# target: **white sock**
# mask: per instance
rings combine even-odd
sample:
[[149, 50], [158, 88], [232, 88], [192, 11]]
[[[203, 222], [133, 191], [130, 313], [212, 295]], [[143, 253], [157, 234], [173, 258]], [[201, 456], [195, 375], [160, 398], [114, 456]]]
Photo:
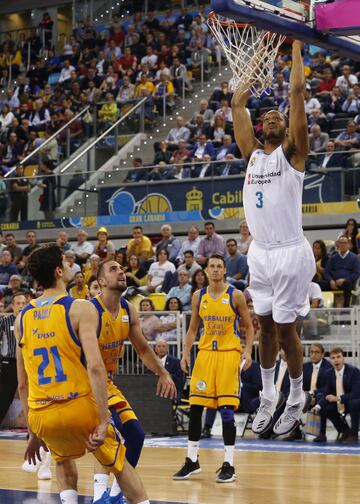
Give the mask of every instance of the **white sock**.
[[196, 462], [198, 457], [199, 443], [198, 441], [192, 441], [188, 440], [188, 455], [187, 453], [188, 458], [190, 458], [192, 462]]
[[142, 501], [137, 504], [150, 504], [150, 501], [148, 500], [144, 500], [146, 501]]
[[275, 371], [275, 365], [271, 368], [265, 369], [261, 366], [261, 375], [263, 388], [262, 389], [262, 395], [267, 399], [273, 401], [275, 397], [276, 393], [276, 388], [274, 383]]
[[121, 493], [121, 489], [116, 479], [117, 478], [115, 478], [112, 485], [110, 493], [110, 497], [117, 496]]
[[302, 399], [303, 387], [303, 374], [302, 374], [297, 378], [291, 378], [290, 376], [290, 393], [288, 398], [287, 403], [292, 405], [300, 403], [301, 399]]
[[107, 490], [107, 487], [109, 476], [108, 474], [104, 474], [100, 473], [94, 475], [94, 499], [92, 500], [96, 501], [100, 499], [105, 491]]
[[224, 447], [225, 451], [224, 458], [224, 462], [228, 462], [231, 466], [235, 465], [233, 464], [234, 454], [234, 445], [225, 445]]
[[78, 504], [78, 494], [76, 490], [75, 490], [69, 489], [71, 490], [66, 490], [62, 492], [60, 492], [60, 499], [62, 504]]

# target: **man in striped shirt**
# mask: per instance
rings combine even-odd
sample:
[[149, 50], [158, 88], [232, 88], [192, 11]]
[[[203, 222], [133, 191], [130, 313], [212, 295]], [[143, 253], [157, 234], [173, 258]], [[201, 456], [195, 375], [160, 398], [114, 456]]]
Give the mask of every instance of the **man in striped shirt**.
[[16, 317], [26, 305], [26, 298], [24, 293], [20, 291], [12, 297], [13, 313], [0, 317], [0, 339], [1, 343], [0, 350], [0, 395], [1, 399], [0, 404], [0, 426], [14, 398], [17, 388], [16, 350], [16, 340], [14, 336], [14, 322]]

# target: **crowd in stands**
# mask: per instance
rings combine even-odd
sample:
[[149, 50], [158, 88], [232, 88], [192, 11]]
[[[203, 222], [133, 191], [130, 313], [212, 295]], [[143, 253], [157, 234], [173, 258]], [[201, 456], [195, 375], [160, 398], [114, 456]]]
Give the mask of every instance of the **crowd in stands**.
[[[176, 92], [181, 94], [183, 82], [187, 88], [191, 88], [188, 71], [193, 69], [192, 59], [198, 59], [199, 48], [206, 48], [206, 63], [216, 52], [205, 22], [205, 6], [199, 6], [198, 11], [189, 12], [187, 7], [182, 8], [180, 13], [173, 13], [171, 7], [157, 18], [151, 10], [145, 18], [137, 11], [132, 20], [123, 22], [118, 14], [114, 14], [112, 24], [108, 27], [95, 27], [86, 22], [75, 31], [69, 43], [65, 44], [62, 54], [54, 54], [54, 47], [47, 51], [47, 58], [41, 58], [44, 48], [40, 37], [30, 36], [23, 45], [23, 36], [16, 44], [11, 37], [11, 33], [6, 34], [0, 46], [0, 70], [3, 79], [8, 74], [7, 53], [19, 57], [17, 77], [1, 101], [1, 131], [3, 140], [7, 140], [9, 129], [14, 126], [19, 129], [22, 142], [31, 130], [41, 134], [47, 129], [61, 124], [69, 110], [76, 113], [89, 103], [100, 102], [102, 106], [99, 113], [100, 119], [114, 122], [122, 106], [130, 103], [143, 96], [147, 96], [159, 112], [163, 106], [163, 94], [167, 96], [166, 107], [172, 108]], [[23, 71], [26, 63], [25, 52], [28, 42], [31, 48], [31, 66], [27, 72]], [[18, 123], [13, 123], [14, 118], [18, 118]]]
[[[151, 126], [158, 115], [165, 111], [172, 112], [176, 99], [192, 89], [192, 79], [200, 78], [200, 66], [203, 65], [205, 78], [209, 76], [209, 65], [221, 56], [209, 33], [206, 23], [205, 6], [201, 4], [193, 11], [186, 6], [176, 13], [169, 8], [158, 15], [150, 10], [145, 18], [141, 12], [134, 12], [133, 18], [124, 20], [119, 14], [114, 14], [112, 23], [108, 26], [93, 27], [87, 20], [74, 31], [73, 35], [60, 52], [51, 45], [52, 20], [47, 13], [41, 23], [41, 28], [46, 28], [45, 37], [35, 28], [28, 38], [23, 32], [15, 43], [10, 32], [5, 34], [0, 44], [0, 85], [5, 89], [0, 99], [0, 178], [20, 162], [24, 165], [25, 176], [31, 176], [37, 173], [48, 175], [61, 160], [74, 152], [82, 143], [85, 138], [109, 127], [137, 101], [145, 97], [145, 123]], [[33, 151], [81, 111], [85, 112], [42, 149], [32, 156]], [[50, 217], [56, 206], [56, 198], [45, 195], [50, 200], [40, 208]], [[11, 219], [15, 221], [20, 212], [19, 205], [11, 212]], [[4, 211], [0, 204], [0, 219], [4, 217]], [[30, 66], [27, 68], [29, 46], [30, 50]], [[51, 161], [45, 170], [42, 165], [47, 161]], [[24, 192], [31, 190], [31, 183]], [[20, 217], [26, 218], [24, 210]]]

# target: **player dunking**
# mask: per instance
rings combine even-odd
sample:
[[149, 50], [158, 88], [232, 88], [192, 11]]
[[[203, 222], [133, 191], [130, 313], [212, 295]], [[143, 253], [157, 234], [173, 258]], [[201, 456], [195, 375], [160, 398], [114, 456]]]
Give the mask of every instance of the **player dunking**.
[[245, 329], [246, 343], [244, 354], [247, 368], [251, 363], [251, 355], [253, 340], [253, 327], [245, 299], [242, 293], [232, 286], [225, 284], [225, 263], [222, 256], [213, 254], [208, 260], [207, 271], [209, 286], [195, 292], [192, 301], [192, 314], [181, 364], [182, 369], [186, 373], [190, 365], [190, 352], [198, 332], [198, 328], [201, 318], [204, 326], [204, 333], [199, 342], [199, 350], [191, 376], [190, 391], [190, 412], [188, 450], [184, 465], [172, 478], [176, 480], [183, 480], [201, 471], [198, 459], [199, 442], [201, 434], [201, 420], [204, 407], [218, 408], [222, 418], [224, 446], [225, 450], [224, 462], [218, 473], [216, 481], [220, 483], [227, 483], [235, 480], [235, 470], [233, 462], [233, 456], [236, 434], [236, 428], [234, 420], [234, 411], [238, 409], [239, 403], [239, 389], [241, 356], [242, 350], [239, 329], [239, 316], [242, 320], [242, 325]]
[[282, 435], [292, 431], [299, 421], [302, 411], [307, 408], [309, 399], [302, 390], [303, 349], [296, 331], [295, 322], [298, 315], [305, 315], [309, 310], [308, 292], [311, 279], [315, 273], [315, 264], [311, 247], [303, 235], [302, 224], [302, 197], [305, 163], [308, 152], [307, 118], [305, 113], [303, 92], [305, 85], [304, 71], [301, 53], [302, 43], [294, 40], [292, 48], [292, 65], [290, 81], [290, 113], [288, 130], [286, 119], [279, 111], [273, 110], [266, 114], [263, 123], [264, 146], [255, 138], [252, 123], [245, 108], [249, 93], [243, 89], [236, 90], [232, 100], [235, 138], [243, 157], [248, 163], [243, 193], [245, 215], [253, 240], [248, 253], [248, 261], [250, 272], [250, 292], [253, 298], [254, 310], [259, 317], [261, 329], [260, 342], [260, 357], [263, 388], [260, 407], [253, 423], [253, 432], [260, 434], [270, 427], [277, 402], [276, 391], [274, 383], [275, 362], [279, 345], [284, 349], [289, 370], [291, 386], [285, 410], [274, 426], [275, 434]]
[[[116, 371], [125, 340], [129, 338], [145, 366], [159, 376], [157, 391], [160, 396], [175, 398], [176, 394], [175, 384], [142, 334], [139, 318], [134, 307], [121, 297], [127, 286], [125, 273], [116, 261], [108, 261], [101, 264], [97, 276], [101, 291], [100, 295], [91, 300], [98, 312], [99, 317], [98, 338], [100, 350], [108, 376], [108, 406], [112, 414], [113, 421], [125, 440], [126, 452], [126, 460], [135, 468], [139, 459], [145, 435], [135, 413], [126, 399], [112, 381]], [[94, 503], [121, 504], [123, 501], [120, 489], [115, 479], [109, 495], [106, 491], [109, 471], [105, 468], [98, 465], [94, 479]]]
[[[47, 244], [34, 251], [29, 258], [28, 266], [32, 277], [44, 287], [44, 294], [27, 305], [15, 321], [15, 335], [19, 343], [17, 350], [17, 361], [19, 389], [30, 434], [26, 455], [33, 463], [45, 442], [56, 462], [56, 471], [62, 504], [77, 504], [77, 474], [74, 460], [84, 455], [87, 449], [93, 452], [97, 460], [113, 472], [129, 501], [134, 504], [149, 504], [142, 482], [134, 469], [125, 458], [125, 448], [121, 443], [120, 437], [109, 417], [105, 367], [100, 353], [97, 336], [98, 315], [91, 302], [73, 299], [67, 294], [66, 284], [73, 276], [61, 250], [56, 244]], [[82, 363], [82, 351], [85, 355], [87, 367]]]

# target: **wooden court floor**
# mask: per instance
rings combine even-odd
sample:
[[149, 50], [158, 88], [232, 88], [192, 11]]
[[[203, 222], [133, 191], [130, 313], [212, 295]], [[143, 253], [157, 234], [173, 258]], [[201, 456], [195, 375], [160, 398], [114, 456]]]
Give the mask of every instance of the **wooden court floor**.
[[[151, 502], [173, 504], [210, 504], [214, 503], [233, 504], [354, 504], [360, 502], [360, 455], [316, 454], [273, 452], [235, 451], [235, 459], [237, 482], [224, 485], [216, 484], [214, 480], [215, 472], [222, 464], [222, 450], [204, 449], [200, 451], [200, 462], [203, 472], [186, 481], [172, 481], [171, 476], [183, 462], [185, 455], [185, 450], [181, 448], [159, 448], [145, 447], [138, 468], [149, 495]], [[39, 489], [36, 475], [25, 473], [20, 469], [26, 441], [18, 440], [0, 440], [0, 504], [23, 503], [34, 504], [38, 502], [45, 504], [54, 504], [58, 502], [56, 481], [40, 482]], [[78, 461], [79, 477], [79, 493], [90, 497], [92, 490], [93, 458], [88, 455]], [[36, 491], [46, 492], [44, 497], [37, 499]], [[90, 499], [81, 499], [82, 503], [89, 503]], [[4, 490], [15, 490], [18, 492], [8, 492]], [[47, 492], [55, 494], [51, 496]]]

